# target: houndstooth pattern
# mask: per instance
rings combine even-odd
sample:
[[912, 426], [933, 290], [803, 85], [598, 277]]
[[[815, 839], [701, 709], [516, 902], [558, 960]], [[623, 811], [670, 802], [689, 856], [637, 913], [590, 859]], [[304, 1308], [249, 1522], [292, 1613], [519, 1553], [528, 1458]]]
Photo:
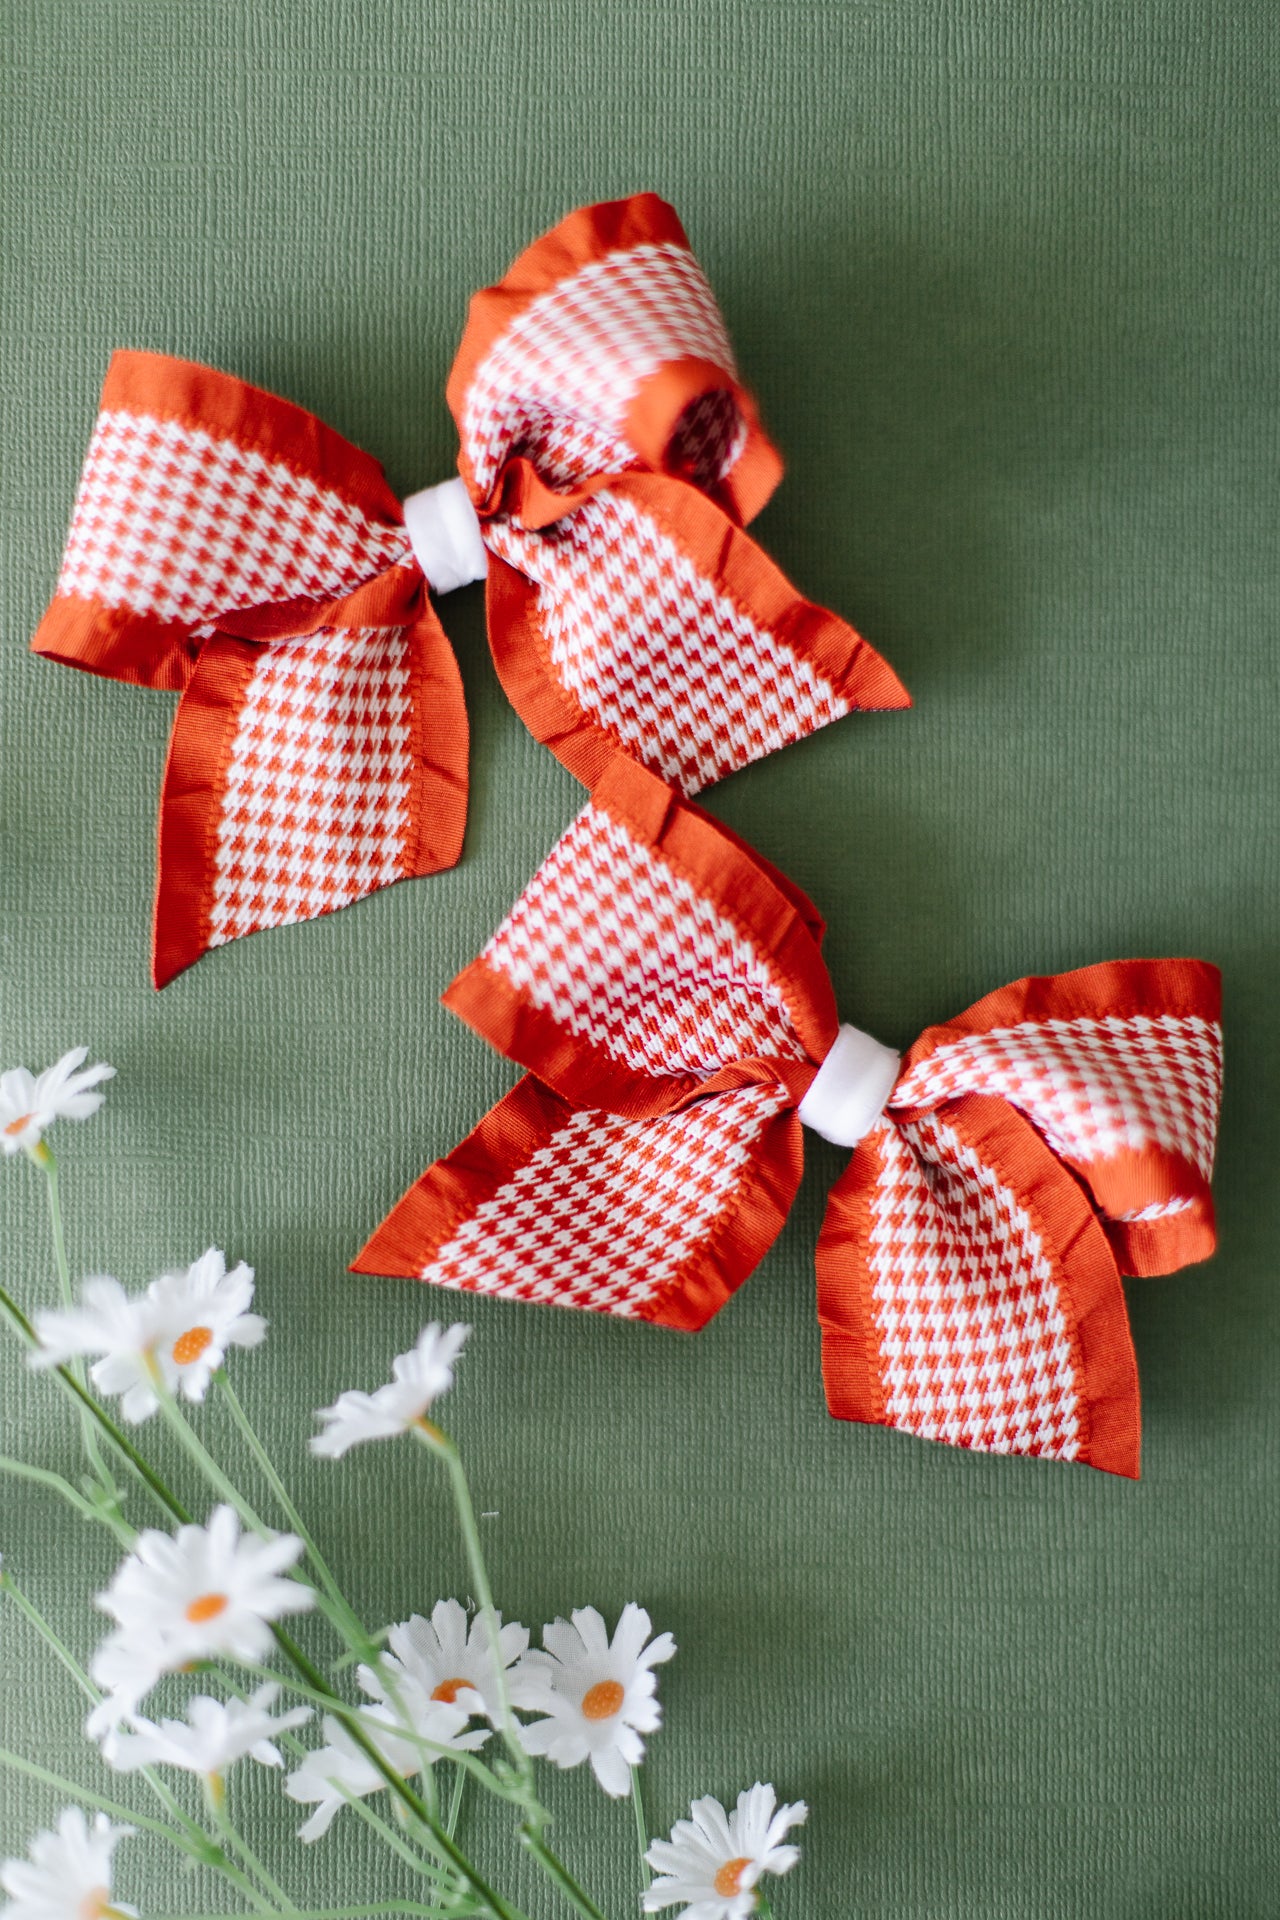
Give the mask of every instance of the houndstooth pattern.
[[1083, 1436], [1067, 1325], [1058, 1288], [1039, 1236], [1017, 1198], [958, 1136], [932, 1115], [908, 1126], [883, 1125], [876, 1136], [883, 1162], [870, 1198], [868, 1261], [888, 1423], [923, 1437], [983, 1451], [1074, 1459], [1080, 1452]]
[[[733, 355], [716, 301], [696, 260], [686, 248], [665, 241], [616, 250], [578, 270], [535, 299], [496, 340], [476, 372], [464, 403], [461, 437], [480, 491], [488, 493], [533, 407], [581, 421], [585, 428], [620, 440], [627, 410], [640, 384], [665, 362], [691, 355], [707, 359], [736, 379]], [[523, 448], [537, 462], [537, 448], [525, 440]], [[724, 452], [737, 454], [731, 437]]]
[[490, 548], [536, 583], [540, 621], [556, 671], [585, 711], [633, 755], [689, 794], [847, 714], [851, 704], [786, 643], [733, 603], [652, 520], [631, 501], [606, 490], [551, 527], [533, 535], [508, 520], [490, 524]]
[[220, 439], [186, 423], [125, 411], [103, 411], [97, 421], [81, 477], [57, 592], [200, 628], [211, 626], [220, 613], [269, 601], [344, 593], [407, 556], [404, 530], [378, 525], [350, 501], [231, 439]]
[[350, 903], [405, 874], [411, 781], [409, 648], [403, 629], [357, 629], [280, 642], [261, 651], [247, 687], [228, 761], [214, 844], [209, 946], [216, 946], [263, 927], [297, 923]]
[[1079, 1162], [1106, 1159], [1123, 1150], [1141, 1151], [1153, 1145], [1180, 1155], [1207, 1179], [1212, 1169], [1222, 1078], [1222, 1047], [1220, 1026], [1197, 1016], [1135, 1015], [1031, 1021], [949, 1041], [913, 1068], [893, 1091], [894, 1107], [930, 1106], [968, 1092], [1002, 1095], [1028, 1115], [1058, 1155]]
[[677, 1282], [685, 1264], [711, 1241], [718, 1221], [732, 1205], [766, 1126], [789, 1102], [782, 1087], [754, 1087], [717, 1095], [683, 1111], [648, 1120], [629, 1120], [598, 1111], [579, 1111], [489, 1199], [481, 1204], [421, 1271], [422, 1279], [446, 1287], [640, 1318], [660, 1307], [662, 1295]]
[[657, 1074], [688, 1072], [707, 1075], [728, 1063], [750, 1057], [796, 1060], [805, 1057], [778, 980], [767, 957], [714, 904], [605, 811], [589, 804], [561, 838], [484, 951], [484, 959], [534, 1005], [551, 1013], [562, 1027], [638, 1071]]

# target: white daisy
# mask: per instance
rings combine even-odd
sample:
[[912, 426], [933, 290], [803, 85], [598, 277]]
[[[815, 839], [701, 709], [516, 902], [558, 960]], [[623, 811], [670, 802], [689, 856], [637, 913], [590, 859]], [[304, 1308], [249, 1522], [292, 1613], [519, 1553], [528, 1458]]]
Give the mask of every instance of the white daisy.
[[57, 1063], [34, 1078], [25, 1068], [15, 1068], [0, 1074], [0, 1151], [9, 1156], [21, 1150], [33, 1157], [48, 1127], [58, 1118], [88, 1119], [102, 1105], [105, 1094], [90, 1090], [114, 1075], [115, 1069], [102, 1063], [80, 1071], [89, 1049], [81, 1047], [67, 1052]]
[[[486, 1620], [479, 1615], [468, 1625], [467, 1614], [456, 1598], [437, 1601], [429, 1621], [418, 1614], [390, 1629], [387, 1637], [394, 1668], [409, 1675], [431, 1699], [457, 1704], [471, 1714], [482, 1714], [494, 1724], [500, 1717], [500, 1703]], [[502, 1624], [499, 1614], [499, 1650], [509, 1698], [513, 1706], [533, 1706], [544, 1691], [541, 1684], [531, 1673], [526, 1660], [529, 1631], [517, 1622]]]
[[222, 1364], [229, 1347], [253, 1347], [265, 1337], [266, 1321], [249, 1311], [254, 1291], [252, 1269], [241, 1262], [228, 1274], [222, 1252], [212, 1248], [183, 1272], [165, 1273], [151, 1283], [144, 1296], [130, 1297], [110, 1275], [86, 1279], [77, 1308], [40, 1310], [34, 1318], [40, 1348], [31, 1355], [32, 1367], [49, 1367], [81, 1355], [99, 1355], [90, 1371], [93, 1382], [103, 1393], [121, 1397], [121, 1412], [133, 1424], [149, 1417], [158, 1406], [154, 1383], [157, 1373], [169, 1391], [196, 1402], [203, 1400], [213, 1374]]
[[764, 1873], [782, 1875], [798, 1863], [799, 1848], [782, 1843], [789, 1829], [806, 1821], [807, 1809], [803, 1802], [777, 1807], [774, 1786], [758, 1783], [740, 1795], [731, 1814], [710, 1795], [692, 1803], [690, 1820], [677, 1821], [669, 1841], [654, 1841], [644, 1857], [658, 1877], [643, 1895], [643, 1909], [650, 1913], [684, 1902], [684, 1920], [745, 1920], [758, 1910], [757, 1882]]
[[136, 1423], [155, 1410], [157, 1404], [149, 1376], [148, 1355], [158, 1332], [146, 1298], [129, 1296], [116, 1278], [104, 1275], [87, 1278], [82, 1284], [80, 1304], [67, 1309], [39, 1309], [33, 1318], [39, 1346], [29, 1355], [29, 1364], [37, 1370], [65, 1364], [71, 1358], [92, 1353], [100, 1356], [89, 1372], [94, 1384], [105, 1393], [121, 1397], [121, 1411], [130, 1422]]
[[[306, 1843], [321, 1838], [349, 1797], [362, 1798], [387, 1787], [386, 1780], [340, 1721], [327, 1715], [322, 1724], [326, 1745], [310, 1752], [284, 1782], [285, 1795], [301, 1804], [314, 1804], [316, 1809], [299, 1830], [298, 1837]], [[411, 1777], [421, 1764], [421, 1756], [411, 1744], [390, 1735], [385, 1728], [368, 1725], [363, 1712], [358, 1717], [366, 1733], [392, 1768], [405, 1778]]]
[[311, 1450], [319, 1456], [338, 1459], [354, 1445], [367, 1441], [394, 1437], [423, 1422], [434, 1401], [453, 1384], [453, 1368], [471, 1327], [457, 1323], [446, 1330], [434, 1321], [423, 1328], [414, 1348], [393, 1360], [393, 1380], [370, 1394], [356, 1390], [344, 1391], [333, 1405], [319, 1410], [316, 1417], [327, 1424], [327, 1430], [311, 1439]]
[[41, 1831], [30, 1841], [28, 1860], [10, 1858], [0, 1864], [0, 1886], [12, 1898], [0, 1911], [3, 1920], [100, 1920], [107, 1914], [133, 1914], [136, 1910], [111, 1900], [112, 1855], [118, 1842], [135, 1831], [130, 1827], [113, 1825], [100, 1813], [90, 1823], [79, 1808], [69, 1808], [60, 1815], [56, 1831]]
[[[468, 1715], [465, 1705], [432, 1698], [395, 1659], [384, 1656], [377, 1671], [363, 1666], [359, 1670], [360, 1684], [379, 1704], [357, 1710], [358, 1722], [388, 1763], [406, 1780], [423, 1771], [445, 1752], [472, 1750], [489, 1738], [486, 1730], [467, 1731]], [[363, 1797], [386, 1788], [386, 1780], [340, 1721], [328, 1716], [322, 1725], [327, 1745], [310, 1753], [284, 1783], [287, 1796], [303, 1804], [316, 1803], [316, 1811], [298, 1832], [304, 1842], [321, 1837], [348, 1796]]]
[[195, 1696], [188, 1702], [186, 1720], [165, 1719], [157, 1723], [135, 1718], [127, 1732], [113, 1732], [103, 1741], [103, 1756], [116, 1771], [129, 1772], [154, 1764], [170, 1765], [216, 1781], [236, 1762], [247, 1757], [267, 1766], [280, 1767], [284, 1762], [275, 1741], [282, 1732], [299, 1727], [311, 1718], [311, 1708], [301, 1705], [274, 1717], [270, 1710], [281, 1693], [278, 1684], [268, 1683], [258, 1688], [247, 1701], [236, 1697], [224, 1703], [207, 1696]]
[[121, 1700], [127, 1713], [158, 1676], [218, 1656], [257, 1662], [272, 1650], [270, 1622], [314, 1606], [314, 1594], [306, 1584], [281, 1577], [302, 1553], [302, 1542], [294, 1535], [242, 1535], [238, 1517], [228, 1505], [216, 1507], [207, 1526], [183, 1525], [173, 1538], [153, 1529], [143, 1532], [97, 1603], [118, 1624], [95, 1654], [90, 1670], [95, 1680], [118, 1697], [91, 1717], [91, 1730], [100, 1731], [120, 1716]]
[[521, 1733], [528, 1752], [544, 1755], [562, 1768], [574, 1767], [589, 1759], [600, 1786], [616, 1798], [630, 1792], [630, 1767], [641, 1762], [645, 1748], [640, 1734], [654, 1732], [662, 1722], [652, 1667], [671, 1658], [677, 1647], [668, 1632], [648, 1643], [652, 1625], [647, 1612], [634, 1603], [626, 1605], [611, 1643], [601, 1614], [593, 1607], [574, 1610], [571, 1623], [560, 1620], [543, 1628], [544, 1651], [528, 1654], [527, 1663], [541, 1690], [526, 1703], [549, 1717], [528, 1724]]

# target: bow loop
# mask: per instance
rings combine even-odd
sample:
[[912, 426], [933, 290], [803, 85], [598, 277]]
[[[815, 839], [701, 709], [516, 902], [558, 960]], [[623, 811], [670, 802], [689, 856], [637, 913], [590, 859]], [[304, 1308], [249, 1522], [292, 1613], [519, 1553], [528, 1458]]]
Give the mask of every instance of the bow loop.
[[611, 765], [589, 803], [547, 858], [477, 960], [447, 989], [444, 1002], [502, 1051], [576, 1103], [627, 1112], [657, 1111], [696, 1091], [723, 1069], [748, 1060], [768, 1061], [777, 1077], [806, 1086], [836, 1031], [834, 1002], [819, 950], [820, 924], [810, 903], [699, 814], [631, 762]]
[[520, 254], [501, 283], [475, 294], [447, 391], [461, 442], [459, 465], [479, 506], [493, 507], [508, 463], [524, 460], [532, 471], [522, 502], [530, 524], [545, 524], [586, 487], [596, 487], [608, 476], [637, 468], [689, 478], [742, 522], [758, 513], [782, 475], [781, 462], [758, 423], [754, 404], [739, 381], [729, 337], [717, 303], [673, 208], [651, 193], [577, 210]]
[[503, 686], [528, 727], [590, 788], [617, 754], [629, 755], [688, 794], [854, 710], [905, 707], [909, 699], [893, 671], [845, 621], [806, 600], [741, 529], [770, 495], [783, 469], [737, 373], [723, 318], [673, 209], [650, 193], [576, 212], [522, 254], [503, 281], [476, 296], [447, 391], [461, 440], [459, 465], [480, 515], [490, 556], [488, 603], [491, 648]]
[[1214, 1221], [1210, 1183], [1222, 1087], [1221, 992], [1217, 970], [1196, 960], [1112, 962], [1059, 976], [1022, 980], [989, 995], [955, 1019], [928, 1031], [913, 1047], [893, 1099], [896, 1108], [930, 1107], [973, 1093], [998, 1095], [1020, 1109], [1058, 1157], [1088, 1184], [1125, 1271], [1137, 1274], [1163, 1273], [1207, 1256], [1214, 1247]]
[[86, 461], [56, 595], [32, 643], [35, 650], [108, 677], [180, 691], [161, 797], [152, 977], [160, 986], [210, 948], [247, 932], [315, 917], [403, 877], [451, 865], [459, 855], [465, 811], [466, 721], [457, 667], [423, 589], [399, 506], [377, 463], [303, 410], [225, 374], [158, 354], [115, 354]]
[[[857, 1145], [829, 1203], [816, 1261], [828, 1402], [836, 1416], [878, 1422], [965, 1447], [1082, 1461], [1123, 1475], [1138, 1471], [1138, 1387], [1117, 1258], [1141, 1273], [1204, 1257], [1212, 1248], [1211, 1168], [1220, 1083], [1217, 973], [1199, 961], [1125, 961], [1013, 984], [921, 1037], [897, 1073], [894, 1052], [838, 1022], [813, 907], [717, 822], [636, 765], [611, 767], [483, 953], [444, 996], [476, 1029], [545, 1084], [529, 1080], [405, 1198], [360, 1255], [355, 1268], [694, 1326], [726, 1299], [773, 1239], [798, 1175], [802, 1119]], [[654, 1290], [616, 1284], [612, 1223], [630, 1275], [653, 1263]], [[527, 1254], [541, 1264], [538, 1283], [522, 1290], [518, 1263]], [[458, 1181], [499, 1140], [481, 1183]]]

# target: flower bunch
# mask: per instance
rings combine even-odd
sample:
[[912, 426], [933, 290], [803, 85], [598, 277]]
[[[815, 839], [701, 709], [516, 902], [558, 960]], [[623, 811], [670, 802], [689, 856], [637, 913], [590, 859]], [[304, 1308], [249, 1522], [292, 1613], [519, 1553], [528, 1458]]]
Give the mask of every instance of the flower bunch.
[[[9, 1155], [21, 1151], [47, 1178], [62, 1304], [36, 1303], [30, 1316], [1, 1288], [0, 1309], [27, 1346], [30, 1366], [53, 1377], [79, 1409], [92, 1475], [88, 1490], [12, 1459], [0, 1464], [59, 1493], [84, 1519], [111, 1527], [125, 1554], [96, 1604], [111, 1624], [83, 1667], [2, 1566], [0, 1590], [75, 1676], [91, 1705], [85, 1729], [112, 1770], [146, 1784], [162, 1817], [145, 1816], [9, 1754], [0, 1760], [97, 1808], [91, 1823], [77, 1804], [0, 1869], [1, 1920], [111, 1920], [135, 1912], [113, 1896], [113, 1852], [142, 1827], [215, 1869], [254, 1913], [310, 1920], [395, 1911], [428, 1920], [529, 1920], [463, 1849], [458, 1828], [469, 1786], [506, 1805], [559, 1910], [603, 1920], [603, 1911], [552, 1847], [535, 1762], [590, 1770], [606, 1797], [633, 1798], [641, 1858], [635, 1910], [683, 1909], [689, 1920], [741, 1920], [770, 1913], [762, 1879], [789, 1871], [799, 1856], [785, 1835], [805, 1818], [804, 1804], [778, 1806], [773, 1786], [754, 1784], [729, 1812], [714, 1798], [698, 1799], [667, 1840], [650, 1842], [639, 1780], [648, 1737], [662, 1726], [656, 1670], [676, 1655], [675, 1642], [633, 1601], [610, 1627], [591, 1605], [544, 1625], [537, 1649], [527, 1629], [496, 1610], [462, 1458], [436, 1418], [436, 1403], [449, 1390], [470, 1329], [430, 1323], [374, 1392], [350, 1390], [319, 1411], [312, 1451], [335, 1462], [363, 1444], [410, 1439], [445, 1470], [478, 1604], [472, 1616], [451, 1596], [373, 1634], [360, 1622], [251, 1426], [224, 1370], [229, 1354], [261, 1345], [268, 1326], [253, 1309], [255, 1274], [215, 1249], [132, 1295], [112, 1276], [94, 1275], [72, 1297], [54, 1159], [44, 1134], [57, 1118], [88, 1118], [101, 1104], [109, 1066], [83, 1070], [82, 1048], [37, 1078], [18, 1068], [0, 1078], [0, 1137]], [[345, 1807], [374, 1829], [408, 1879], [405, 1897], [371, 1908], [301, 1909], [249, 1846], [228, 1809], [227, 1776], [249, 1759], [282, 1775], [285, 1799], [307, 1810], [297, 1837], [318, 1842]], [[202, 1403], [212, 1389], [221, 1399], [276, 1503], [283, 1526], [265, 1522], [205, 1444], [184, 1407]], [[187, 1510], [128, 1433], [159, 1414], [216, 1497], [203, 1523]], [[146, 1699], [165, 1676], [199, 1675], [181, 1718], [148, 1718]], [[337, 1644], [326, 1666], [293, 1638], [290, 1620], [319, 1614]], [[167, 1772], [202, 1782], [204, 1819], [197, 1818], [166, 1783]], [[127, 1508], [139, 1491], [164, 1512], [165, 1527], [134, 1525]], [[447, 1807], [440, 1788], [440, 1769], [453, 1776]]]

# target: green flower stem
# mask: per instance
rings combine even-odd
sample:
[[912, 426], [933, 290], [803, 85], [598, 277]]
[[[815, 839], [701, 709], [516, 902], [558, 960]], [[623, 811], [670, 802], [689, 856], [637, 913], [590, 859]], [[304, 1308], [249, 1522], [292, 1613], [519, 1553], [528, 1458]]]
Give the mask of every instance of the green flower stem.
[[[353, 1710], [331, 1696], [330, 1710], [385, 1781], [392, 1792], [431, 1833], [442, 1855], [459, 1873], [497, 1920], [527, 1920], [527, 1916], [496, 1892], [472, 1863], [457, 1847], [420, 1796], [385, 1758], [367, 1734]], [[272, 1630], [277, 1643], [307, 1684], [321, 1694], [325, 1688], [324, 1677], [288, 1633], [277, 1624]]]
[[[265, 1538], [273, 1532], [236, 1487], [186, 1419], [158, 1369], [151, 1369], [151, 1385], [165, 1420], [194, 1464], [220, 1498], [231, 1506], [246, 1527]], [[340, 1597], [336, 1607], [325, 1594], [314, 1589], [317, 1606], [344, 1641], [351, 1642], [346, 1618], [355, 1619], [350, 1609]], [[369, 1636], [356, 1620], [355, 1627], [362, 1646]]]
[[[63, 1304], [69, 1310], [74, 1304], [59, 1192], [58, 1161], [45, 1141], [41, 1141], [32, 1157], [41, 1168], [45, 1177], [56, 1265]], [[82, 1439], [91, 1470], [105, 1491], [115, 1493], [114, 1481], [102, 1456], [90, 1415], [82, 1409], [81, 1414]], [[83, 1362], [78, 1360], [71, 1363], [71, 1369], [82, 1386], [86, 1378]]]
[[291, 1529], [303, 1542], [308, 1556], [336, 1614], [341, 1616], [345, 1624], [344, 1636], [366, 1661], [376, 1657], [377, 1648], [346, 1599], [257, 1435], [224, 1370], [219, 1368], [213, 1378], [241, 1436], [262, 1473]]
[[200, 1439], [181, 1411], [154, 1363], [150, 1370], [150, 1384], [163, 1416], [188, 1456], [221, 1499], [231, 1505], [244, 1524], [257, 1534], [267, 1536], [272, 1531], [240, 1493]]
[[451, 1798], [446, 1823], [446, 1830], [451, 1838], [456, 1835], [465, 1789], [467, 1776], [465, 1770], [455, 1766]]
[[[289, 1920], [379, 1920], [379, 1916], [391, 1914], [417, 1916], [422, 1920], [454, 1920], [460, 1912], [459, 1908], [446, 1909], [405, 1900], [384, 1900], [375, 1905], [340, 1908], [290, 1909]], [[191, 1916], [153, 1916], [150, 1920], [229, 1920], [229, 1916], [218, 1914]]]
[[[192, 1524], [192, 1516], [154, 1471], [115, 1421], [67, 1366], [61, 1365], [50, 1369], [63, 1387], [91, 1416], [99, 1428], [118, 1450], [161, 1506], [181, 1524]], [[39, 1345], [32, 1324], [5, 1289], [0, 1286], [0, 1309], [29, 1348], [35, 1350]]]
[[423, 1420], [414, 1424], [413, 1432], [432, 1454], [444, 1461], [449, 1474], [451, 1489], [481, 1612], [487, 1628], [496, 1681], [503, 1738], [527, 1793], [531, 1793], [533, 1776], [530, 1758], [523, 1746], [512, 1707], [500, 1643], [498, 1620], [467, 1477], [459, 1454], [452, 1440], [432, 1423]]
[[134, 1529], [127, 1523], [114, 1505], [96, 1504], [88, 1499], [65, 1478], [49, 1470], [39, 1468], [11, 1457], [0, 1455], [0, 1472], [44, 1487], [68, 1502], [83, 1519], [108, 1526], [122, 1545], [131, 1549], [136, 1537]]
[[[218, 1848], [200, 1832], [200, 1847], [194, 1845], [194, 1836], [177, 1832], [168, 1824], [124, 1806], [76, 1782], [71, 1781], [7, 1749], [0, 1748], [0, 1765], [97, 1809], [120, 1821], [158, 1835], [207, 1865], [217, 1865]], [[228, 1874], [243, 1887], [245, 1878], [226, 1861]]]
[[[17, 1585], [10, 1574], [0, 1570], [0, 1591], [7, 1595], [70, 1676], [81, 1693], [94, 1707], [101, 1703], [102, 1696], [86, 1672], [40, 1612]], [[207, 1837], [197, 1823], [190, 1818], [150, 1766], [139, 1769], [143, 1779], [168, 1814], [201, 1842], [207, 1841]]]
[[767, 1895], [757, 1889], [757, 1902], [756, 1911], [762, 1920], [773, 1920], [773, 1911]]
[[631, 1797], [634, 1812], [643, 1885], [647, 1887], [651, 1881], [651, 1875], [646, 1856], [649, 1844], [649, 1835], [641, 1784], [640, 1769], [633, 1764], [631, 1768]]
[[[294, 1903], [241, 1836], [226, 1811], [224, 1791], [221, 1782], [205, 1779], [206, 1805], [224, 1846], [236, 1854], [242, 1863], [261, 1885], [270, 1902], [290, 1916], [296, 1912]], [[254, 1902], [260, 1911], [269, 1913], [274, 1909], [257, 1895]]]
[[526, 1826], [522, 1831], [522, 1837], [528, 1849], [559, 1890], [566, 1901], [583, 1920], [605, 1920], [603, 1913], [546, 1843], [541, 1832]]
[[410, 1843], [361, 1799], [353, 1794], [344, 1791], [344, 1797], [354, 1813], [375, 1831], [388, 1847], [419, 1875], [447, 1888], [456, 1884], [454, 1876], [443, 1871], [414, 1850]]

